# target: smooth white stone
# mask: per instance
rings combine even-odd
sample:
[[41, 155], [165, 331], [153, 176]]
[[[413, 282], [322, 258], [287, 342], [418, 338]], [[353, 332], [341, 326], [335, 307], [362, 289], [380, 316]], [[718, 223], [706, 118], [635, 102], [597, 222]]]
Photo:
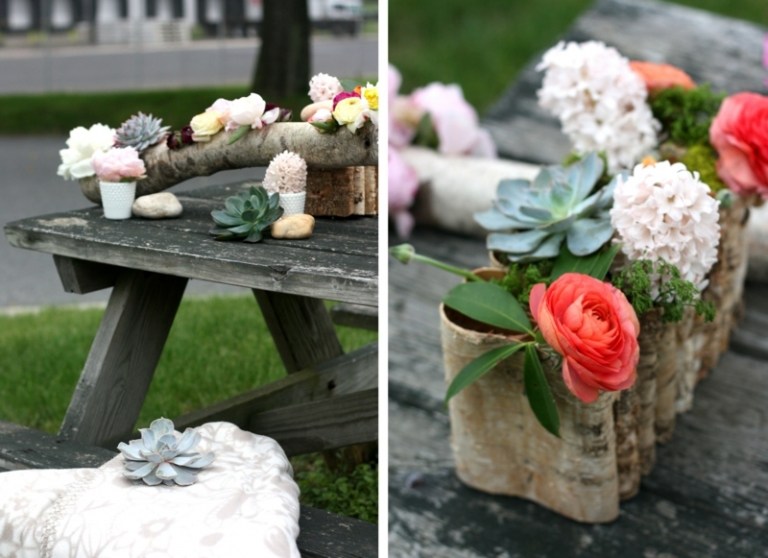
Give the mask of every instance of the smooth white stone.
[[135, 216], [151, 219], [175, 218], [182, 214], [183, 208], [177, 197], [173, 194], [168, 192], [162, 192], [139, 197], [136, 199], [132, 207], [132, 211]]

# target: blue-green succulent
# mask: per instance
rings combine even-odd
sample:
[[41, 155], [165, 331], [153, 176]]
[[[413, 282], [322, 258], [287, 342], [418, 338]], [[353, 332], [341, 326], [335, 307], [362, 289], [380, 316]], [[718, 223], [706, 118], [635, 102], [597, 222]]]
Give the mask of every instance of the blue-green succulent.
[[225, 209], [212, 211], [211, 215], [217, 227], [209, 232], [218, 240], [242, 239], [246, 242], [258, 242], [262, 240], [264, 231], [273, 223], [282, 216], [284, 210], [279, 204], [279, 193], [268, 193], [263, 186], [251, 186], [248, 191], [242, 192], [235, 196], [231, 196], [225, 199]]
[[509, 262], [531, 262], [557, 257], [564, 241], [571, 253], [577, 256], [584, 256], [595, 252], [611, 239], [613, 232], [609, 212], [613, 202], [613, 192], [620, 175], [616, 175], [608, 184], [602, 187], [597, 186], [604, 172], [604, 161], [596, 154], [592, 153], [567, 166], [560, 165], [544, 167], [532, 181], [521, 179], [504, 180], [499, 183], [492, 209], [475, 214], [475, 220], [488, 231], [487, 246], [490, 251], [503, 254]]
[[201, 454], [194, 451], [202, 438], [193, 428], [187, 428], [180, 438], [176, 435], [173, 422], [169, 419], [161, 418], [152, 422], [149, 428], [140, 429], [141, 439], [131, 441], [127, 444], [122, 442], [117, 446], [125, 460], [124, 468], [124, 476], [132, 480], [140, 480], [152, 487], [160, 484], [188, 486], [196, 482], [199, 470], [211, 464], [215, 455], [211, 452]]

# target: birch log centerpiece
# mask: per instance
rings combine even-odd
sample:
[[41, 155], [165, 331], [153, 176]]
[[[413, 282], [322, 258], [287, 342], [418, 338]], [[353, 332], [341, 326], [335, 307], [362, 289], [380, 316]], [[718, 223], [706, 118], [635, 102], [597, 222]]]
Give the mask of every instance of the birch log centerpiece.
[[[367, 125], [354, 134], [344, 129], [332, 134], [321, 133], [308, 123], [275, 123], [258, 130], [251, 130], [237, 141], [230, 143], [231, 133], [220, 133], [213, 136], [210, 141], [191, 144], [172, 150], [162, 143], [149, 148], [142, 154], [147, 170], [147, 177], [137, 182], [137, 197], [162, 191], [191, 178], [211, 175], [221, 171], [267, 165], [274, 156], [286, 150], [297, 153], [306, 160], [309, 169], [308, 188], [308, 205], [312, 199], [323, 199], [319, 212], [314, 212], [312, 207], [307, 207], [307, 212], [317, 215], [330, 215], [375, 214], [377, 191], [376, 183], [377, 173], [373, 170], [362, 173], [367, 180], [347, 179], [348, 167], [378, 167], [378, 130], [376, 126]], [[80, 179], [81, 189], [86, 198], [97, 204], [102, 203], [96, 178]], [[335, 173], [338, 180], [314, 179], [312, 173]]]

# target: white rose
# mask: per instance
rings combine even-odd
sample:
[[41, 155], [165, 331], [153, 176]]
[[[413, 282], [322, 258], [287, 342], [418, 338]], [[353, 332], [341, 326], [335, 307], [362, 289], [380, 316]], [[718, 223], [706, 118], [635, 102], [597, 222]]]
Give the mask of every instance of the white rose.
[[266, 103], [262, 97], [255, 93], [251, 93], [249, 96], [236, 99], [231, 102], [229, 115], [230, 121], [240, 126], [244, 125], [248, 125], [252, 128], [261, 128], [263, 124], [262, 119], [266, 107]]
[[68, 180], [74, 180], [91, 176], [95, 174], [91, 161], [93, 154], [97, 152], [107, 152], [114, 144], [115, 131], [107, 125], [95, 124], [90, 129], [79, 127], [72, 129], [66, 143], [68, 148], [59, 151], [62, 163], [58, 168], [57, 174]]

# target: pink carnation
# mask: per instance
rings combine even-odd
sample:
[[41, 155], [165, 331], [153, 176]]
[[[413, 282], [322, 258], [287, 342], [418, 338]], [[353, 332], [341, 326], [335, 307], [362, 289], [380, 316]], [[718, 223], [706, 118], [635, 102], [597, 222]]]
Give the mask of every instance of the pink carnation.
[[108, 182], [134, 181], [144, 177], [146, 172], [144, 161], [140, 159], [138, 151], [132, 147], [126, 147], [122, 148], [113, 148], [105, 152], [98, 152], [93, 155], [91, 162], [96, 174], [100, 180]]

